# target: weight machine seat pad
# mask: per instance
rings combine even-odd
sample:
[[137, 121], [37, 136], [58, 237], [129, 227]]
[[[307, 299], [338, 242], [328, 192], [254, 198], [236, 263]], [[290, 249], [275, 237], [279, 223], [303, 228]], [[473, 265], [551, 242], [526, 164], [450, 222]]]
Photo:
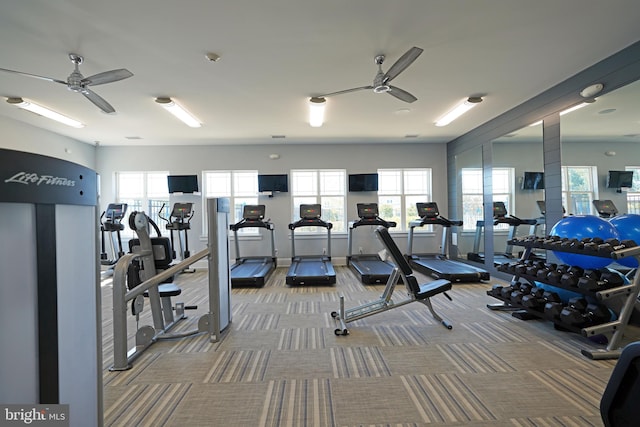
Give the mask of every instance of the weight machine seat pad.
[[[429, 298], [438, 294], [444, 292], [451, 290], [452, 284], [449, 280], [443, 279], [439, 279], [434, 281], [422, 284], [417, 285], [419, 290], [414, 295], [417, 300], [421, 300]], [[416, 280], [414, 276], [409, 276], [408, 279], [411, 280]]]
[[[176, 285], [177, 284], [171, 283], [164, 283], [158, 285], [158, 290], [161, 297], [170, 297], [177, 296], [181, 294], [181, 288]], [[148, 297], [148, 292], [145, 292], [143, 296]]]

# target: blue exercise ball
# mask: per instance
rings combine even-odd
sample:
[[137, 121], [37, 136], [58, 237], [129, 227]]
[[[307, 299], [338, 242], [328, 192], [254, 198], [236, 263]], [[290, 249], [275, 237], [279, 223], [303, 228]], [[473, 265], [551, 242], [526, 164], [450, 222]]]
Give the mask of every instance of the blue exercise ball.
[[[559, 237], [574, 238], [581, 240], [585, 238], [591, 238], [598, 237], [604, 240], [611, 238], [619, 238], [618, 232], [612, 224], [601, 218], [590, 215], [567, 216], [554, 225], [550, 232], [550, 235]], [[610, 264], [614, 260], [611, 258], [586, 255], [557, 251], [553, 251], [556, 256], [565, 264], [577, 266], [584, 268], [596, 269], [604, 267]]]
[[[634, 241], [638, 244], [640, 244], [640, 215], [634, 214], [626, 214], [620, 216], [614, 217], [609, 221], [616, 229], [619, 235], [619, 240], [625, 240], [629, 239]], [[617, 260], [618, 263], [631, 268], [637, 268], [639, 264], [635, 257], [634, 257]]]

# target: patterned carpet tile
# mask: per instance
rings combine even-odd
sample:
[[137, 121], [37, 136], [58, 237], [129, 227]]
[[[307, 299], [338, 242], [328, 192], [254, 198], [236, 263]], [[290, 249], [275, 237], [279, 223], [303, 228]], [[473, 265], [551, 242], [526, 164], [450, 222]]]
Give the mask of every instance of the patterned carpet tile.
[[316, 328], [297, 328], [293, 329], [283, 329], [281, 332], [277, 348], [279, 350], [316, 350], [326, 348], [326, 341], [325, 334], [327, 333], [326, 329]]
[[402, 376], [401, 378], [406, 391], [420, 413], [423, 423], [464, 423], [476, 421], [492, 421], [497, 419], [488, 406], [474, 390], [468, 386], [460, 376], [449, 374], [436, 374], [436, 375]]
[[165, 425], [171, 416], [186, 396], [191, 386], [190, 384], [149, 384], [145, 385], [135, 385], [124, 387], [118, 387], [117, 399], [109, 404], [105, 405], [104, 426], [146, 426], [153, 427]]
[[341, 347], [339, 348], [330, 348], [330, 352], [334, 378], [350, 378], [373, 377], [390, 376], [391, 372], [389, 367], [384, 358], [382, 353], [378, 347]]
[[261, 414], [256, 427], [302, 426], [336, 426], [332, 397], [331, 385], [329, 379], [310, 379], [302, 380], [293, 379], [287, 380], [269, 381]]
[[489, 346], [477, 343], [461, 343], [459, 344], [454, 344], [438, 345], [438, 347], [443, 353], [461, 373], [483, 373], [512, 372], [517, 370], [505, 360]]
[[510, 425], [514, 427], [600, 427], [603, 425], [600, 416], [556, 416], [552, 417], [519, 418], [510, 419]]
[[575, 406], [582, 413], [586, 415], [597, 415], [599, 412], [599, 405], [606, 383], [595, 376], [590, 371], [579, 369], [567, 369], [563, 370], [550, 370], [532, 371], [528, 373], [542, 383], [560, 398], [567, 400], [569, 404]]
[[223, 351], [219, 352], [218, 357], [206, 374], [203, 380], [204, 383], [236, 382], [259, 382], [264, 380], [266, 369], [271, 355], [271, 351], [253, 350], [245, 351]]

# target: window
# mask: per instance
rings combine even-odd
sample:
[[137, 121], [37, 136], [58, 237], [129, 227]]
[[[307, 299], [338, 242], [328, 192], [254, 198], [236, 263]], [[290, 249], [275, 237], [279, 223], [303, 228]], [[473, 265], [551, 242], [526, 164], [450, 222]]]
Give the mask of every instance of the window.
[[[462, 168], [461, 173], [462, 195], [463, 227], [463, 231], [476, 231], [476, 222], [483, 219], [483, 172], [481, 168]], [[511, 212], [513, 208], [514, 176], [514, 168], [505, 168], [497, 167], [492, 170], [493, 201], [502, 201], [507, 209], [507, 212]], [[508, 224], [499, 224], [495, 226], [494, 230], [508, 230]]]
[[163, 209], [162, 215], [166, 218], [170, 215], [169, 197], [167, 179], [169, 172], [116, 172], [116, 187], [117, 203], [128, 203], [127, 214], [136, 211], [144, 211], [158, 226], [163, 234], [167, 235], [169, 233], [163, 225], [164, 221], [159, 217], [160, 210]]
[[640, 214], [640, 167], [637, 166], [625, 167], [625, 170], [629, 171], [633, 171], [633, 180], [632, 187], [626, 192], [627, 208], [626, 213], [633, 214]]
[[563, 166], [561, 170], [562, 184], [562, 202], [567, 214], [578, 215], [588, 215], [592, 213], [592, 201], [597, 198], [595, 190], [595, 186], [597, 169], [595, 166]]
[[[346, 170], [291, 170], [292, 188], [292, 216], [293, 222], [299, 220], [300, 204], [322, 204], [322, 220], [332, 223], [332, 232], [346, 232], [345, 207], [346, 179]], [[295, 231], [306, 232], [323, 232], [315, 227], [304, 227]]]
[[461, 171], [461, 180], [463, 223], [463, 231], [475, 231], [477, 220], [483, 220], [483, 172], [481, 168], [463, 168]]
[[[258, 171], [203, 171], [203, 178], [204, 185], [203, 194], [203, 210], [206, 210], [206, 199], [214, 197], [225, 197], [230, 198], [230, 204], [232, 208], [229, 219], [230, 223], [235, 223], [241, 220], [243, 216], [243, 210], [245, 205], [258, 204]], [[238, 233], [246, 234], [257, 233], [256, 229], [238, 229]], [[206, 220], [203, 220], [204, 235], [207, 233], [206, 226]], [[206, 217], [206, 212], [202, 214]]]
[[[420, 169], [378, 169], [379, 180], [378, 195], [378, 201], [380, 217], [388, 221], [394, 221], [398, 224], [395, 230], [407, 231], [409, 222], [418, 218], [416, 203], [432, 201], [432, 171], [429, 167]], [[415, 228], [415, 231], [432, 231], [430, 227]]]

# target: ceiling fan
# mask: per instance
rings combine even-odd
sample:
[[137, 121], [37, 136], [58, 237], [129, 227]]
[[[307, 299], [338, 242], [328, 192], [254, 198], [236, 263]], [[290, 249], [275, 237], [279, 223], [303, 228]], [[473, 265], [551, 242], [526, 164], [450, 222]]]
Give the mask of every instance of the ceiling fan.
[[91, 90], [88, 86], [94, 86], [113, 82], [125, 79], [134, 75], [126, 69], [116, 69], [96, 74], [85, 78], [79, 71], [79, 66], [83, 61], [83, 57], [74, 53], [70, 53], [69, 58], [76, 68], [68, 77], [66, 81], [8, 69], [0, 68], [0, 71], [8, 72], [66, 85], [69, 90], [73, 92], [78, 92], [84, 95], [90, 101], [105, 113], [114, 113], [115, 109], [103, 98]]
[[317, 96], [316, 98], [321, 98], [353, 92], [361, 90], [367, 90], [371, 89], [376, 93], [387, 93], [407, 103], [411, 103], [417, 100], [415, 96], [395, 86], [388, 84], [414, 62], [423, 51], [423, 49], [416, 47], [412, 47], [397, 60], [386, 73], [382, 71], [382, 65], [385, 59], [385, 55], [379, 55], [375, 56], [374, 61], [378, 66], [378, 72], [374, 78], [372, 85], [365, 86], [339, 91]]

